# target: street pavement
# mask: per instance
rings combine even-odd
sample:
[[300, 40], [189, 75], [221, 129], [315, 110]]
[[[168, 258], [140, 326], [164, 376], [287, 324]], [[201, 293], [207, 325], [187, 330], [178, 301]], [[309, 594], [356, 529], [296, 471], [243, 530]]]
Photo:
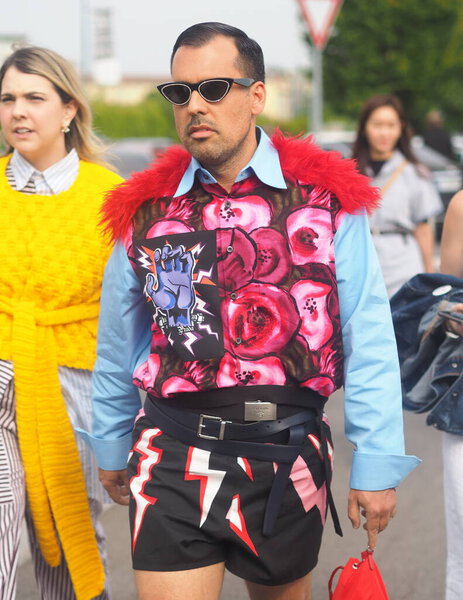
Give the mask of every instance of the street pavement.
[[[375, 557], [384, 578], [391, 600], [444, 600], [445, 559], [445, 536], [442, 485], [441, 433], [425, 425], [425, 416], [405, 413], [404, 417], [406, 437], [407, 453], [418, 455], [424, 462], [405, 481], [398, 490], [398, 512], [387, 530], [380, 535]], [[333, 485], [333, 492], [344, 532], [343, 539], [335, 534], [330, 516], [327, 521], [318, 565], [313, 575], [313, 600], [328, 600], [327, 583], [332, 570], [337, 566], [345, 563], [350, 556], [360, 557], [360, 552], [365, 549], [367, 541], [366, 534], [362, 529], [354, 531], [347, 518], [347, 497], [349, 473], [352, 448], [343, 435], [342, 393], [337, 393], [328, 402], [328, 415], [332, 425], [335, 448], [335, 473]], [[108, 538], [112, 600], [136, 600], [130, 564], [129, 535], [125, 507], [111, 506], [105, 511], [103, 519]], [[17, 600], [39, 600], [31, 563], [27, 553], [22, 550]], [[225, 579], [221, 600], [246, 600], [247, 596], [243, 582], [228, 573]]]

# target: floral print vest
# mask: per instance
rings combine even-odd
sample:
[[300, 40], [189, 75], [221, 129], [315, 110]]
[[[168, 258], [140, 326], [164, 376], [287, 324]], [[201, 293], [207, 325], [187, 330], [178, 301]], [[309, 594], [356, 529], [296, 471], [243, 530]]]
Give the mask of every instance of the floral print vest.
[[197, 181], [188, 193], [179, 197], [162, 197], [153, 202], [147, 202], [136, 212], [133, 239], [127, 251], [153, 314], [151, 351], [148, 360], [134, 372], [134, 383], [156, 397], [167, 397], [173, 394], [234, 386], [276, 385], [309, 388], [326, 397], [343, 383], [343, 355], [335, 267], [333, 237], [345, 212], [333, 193], [317, 186], [300, 184], [286, 175], [287, 190], [270, 188], [253, 176], [234, 184], [229, 194], [218, 184], [202, 184]]

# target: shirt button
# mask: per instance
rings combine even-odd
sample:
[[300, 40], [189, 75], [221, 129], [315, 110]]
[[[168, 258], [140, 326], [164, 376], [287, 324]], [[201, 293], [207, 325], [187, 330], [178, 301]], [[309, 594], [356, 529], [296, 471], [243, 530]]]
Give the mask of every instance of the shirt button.
[[233, 293], [230, 294], [230, 298], [233, 300], [235, 300], [237, 298], [237, 294], [233, 292]]
[[235, 343], [238, 345], [242, 343], [242, 339], [239, 337], [238, 336], [235, 340]]
[[229, 253], [233, 252], [233, 248], [230, 244], [226, 249], [227, 253]]
[[224, 206], [226, 209], [230, 208], [231, 204], [232, 203], [228, 200], [226, 200], [224, 204]]

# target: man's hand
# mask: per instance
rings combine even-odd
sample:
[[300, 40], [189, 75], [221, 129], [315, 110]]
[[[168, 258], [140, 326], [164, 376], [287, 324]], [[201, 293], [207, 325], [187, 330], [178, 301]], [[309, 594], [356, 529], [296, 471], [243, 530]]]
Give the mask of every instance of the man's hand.
[[127, 469], [114, 471], [99, 469], [99, 479], [103, 486], [114, 501], [119, 504], [125, 505], [129, 505], [129, 483]]
[[348, 504], [348, 515], [354, 528], [358, 528], [361, 524], [360, 509], [362, 509], [361, 515], [367, 519], [363, 526], [368, 533], [368, 546], [373, 550], [376, 546], [377, 537], [379, 532], [383, 531], [387, 526], [391, 518], [393, 518], [396, 512], [396, 494], [394, 489], [388, 489], [380, 491], [364, 491], [351, 489], [349, 493]]

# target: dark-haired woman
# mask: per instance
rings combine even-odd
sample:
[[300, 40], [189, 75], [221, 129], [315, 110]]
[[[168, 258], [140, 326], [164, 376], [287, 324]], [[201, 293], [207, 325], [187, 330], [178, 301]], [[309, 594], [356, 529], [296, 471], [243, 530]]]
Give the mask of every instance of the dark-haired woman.
[[367, 100], [363, 107], [360, 115], [353, 156], [357, 161], [359, 170], [373, 179], [372, 183], [381, 190], [382, 200], [380, 207], [370, 216], [370, 226], [382, 269], [389, 297], [393, 295], [403, 283], [416, 274], [423, 271], [432, 272], [434, 268], [434, 232], [429, 220], [442, 211], [441, 202], [425, 168], [418, 163], [411, 149], [409, 130], [402, 105], [399, 99], [393, 95], [376, 95]]

